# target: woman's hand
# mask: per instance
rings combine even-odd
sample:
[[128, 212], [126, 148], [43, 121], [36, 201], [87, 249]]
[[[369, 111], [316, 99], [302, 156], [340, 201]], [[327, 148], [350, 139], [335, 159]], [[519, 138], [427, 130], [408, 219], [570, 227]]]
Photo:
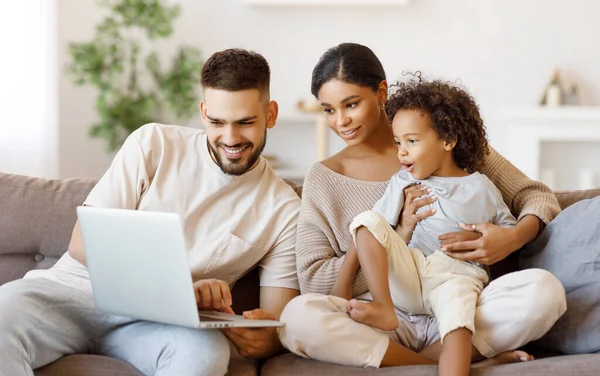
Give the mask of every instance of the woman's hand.
[[470, 241], [479, 239], [482, 235], [480, 232], [464, 230], [463, 231], [447, 233], [442, 235], [438, 238], [441, 246], [462, 242]]
[[431, 189], [424, 187], [419, 183], [406, 187], [404, 190], [405, 200], [398, 224], [395, 230], [405, 241], [408, 245], [415, 227], [418, 222], [435, 214], [436, 210], [434, 209], [421, 212], [417, 214], [417, 210], [436, 201], [438, 197], [434, 196], [422, 198], [421, 197], [430, 193], [431, 193]]
[[[523, 245], [518, 240], [516, 232], [518, 228], [505, 228], [489, 223], [484, 224], [459, 224], [466, 231], [455, 233], [444, 234], [440, 238], [441, 241], [444, 237], [441, 250], [445, 252], [450, 256], [456, 259], [466, 261], [472, 261], [486, 265], [491, 265], [505, 258], [510, 254], [520, 248]], [[468, 237], [465, 232], [473, 234]]]

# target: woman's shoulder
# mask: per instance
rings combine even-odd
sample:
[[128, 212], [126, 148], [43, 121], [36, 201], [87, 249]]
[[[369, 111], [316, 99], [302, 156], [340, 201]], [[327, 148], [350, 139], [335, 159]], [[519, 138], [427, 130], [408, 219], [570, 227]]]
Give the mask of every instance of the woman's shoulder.
[[321, 165], [334, 172], [343, 175], [343, 169], [345, 157], [344, 154], [344, 149], [339, 152], [331, 156], [330, 157], [319, 162]]

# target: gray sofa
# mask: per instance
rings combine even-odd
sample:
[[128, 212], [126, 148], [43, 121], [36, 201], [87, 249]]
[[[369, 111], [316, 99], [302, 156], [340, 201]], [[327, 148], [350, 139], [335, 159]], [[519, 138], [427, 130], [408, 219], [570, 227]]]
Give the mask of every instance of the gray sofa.
[[[50, 267], [66, 250], [76, 218], [74, 208], [82, 202], [95, 183], [93, 179], [46, 180], [37, 178], [0, 173], [0, 285], [23, 276], [29, 270]], [[228, 375], [308, 375], [349, 376], [370, 374], [408, 376], [437, 376], [437, 369], [433, 366], [399, 367], [376, 370], [363, 369], [340, 366], [303, 359], [290, 354], [284, 354], [263, 362], [256, 362], [236, 356], [231, 361]], [[600, 375], [600, 355], [576, 355], [566, 356], [536, 353], [538, 358], [547, 357], [532, 362], [473, 369], [472, 376], [529, 375]], [[36, 376], [105, 375], [141, 375], [134, 367], [116, 359], [86, 354], [79, 354], [65, 357], [35, 372]], [[254, 272], [247, 275], [237, 283], [233, 291], [235, 312], [256, 307], [258, 303], [258, 274]], [[557, 192], [557, 196], [563, 208], [582, 199], [600, 195], [600, 189], [585, 191]], [[497, 275], [514, 269], [514, 257], [496, 267], [492, 272]]]

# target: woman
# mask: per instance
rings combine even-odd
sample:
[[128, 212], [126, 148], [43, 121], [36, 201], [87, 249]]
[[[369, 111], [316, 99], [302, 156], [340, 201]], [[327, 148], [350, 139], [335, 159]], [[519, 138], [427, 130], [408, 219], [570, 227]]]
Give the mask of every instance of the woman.
[[[441, 349], [435, 317], [412, 315], [399, 307], [395, 307], [400, 324], [395, 331], [385, 333], [354, 321], [346, 314], [347, 300], [328, 296], [339, 274], [356, 270], [358, 261], [356, 253], [345, 254], [352, 240], [348, 227], [353, 217], [371, 208], [384, 192], [389, 180], [401, 167], [396, 156], [397, 150], [385, 110], [388, 89], [382, 64], [368, 47], [347, 43], [330, 49], [323, 55], [313, 70], [311, 91], [321, 103], [330, 128], [347, 143], [347, 147], [329, 159], [313, 164], [305, 180], [297, 237], [297, 263], [302, 295], [291, 301], [280, 317], [287, 324], [280, 334], [282, 342], [290, 351], [308, 358], [351, 366], [374, 367], [436, 363]], [[508, 362], [532, 359], [524, 352], [507, 352], [543, 336], [566, 310], [564, 289], [558, 280], [544, 270], [532, 269], [508, 274], [493, 281], [481, 293], [478, 303], [473, 337], [474, 361], [498, 356], [497, 362]], [[509, 229], [487, 224], [468, 224], [463, 232], [441, 235], [441, 248], [457, 259], [470, 260], [489, 265], [501, 260], [535, 238], [540, 231], [560, 210], [555, 197], [547, 187], [529, 179], [494, 150], [490, 151], [480, 172], [486, 174], [500, 190], [505, 201], [519, 221], [516, 227]], [[418, 221], [433, 214], [426, 211], [415, 214], [418, 209], [433, 202], [433, 198], [416, 199], [427, 193], [415, 186], [406, 190], [406, 201], [400, 219], [398, 232], [410, 234]], [[353, 295], [362, 300], [370, 300], [364, 275], [359, 271], [354, 280]]]

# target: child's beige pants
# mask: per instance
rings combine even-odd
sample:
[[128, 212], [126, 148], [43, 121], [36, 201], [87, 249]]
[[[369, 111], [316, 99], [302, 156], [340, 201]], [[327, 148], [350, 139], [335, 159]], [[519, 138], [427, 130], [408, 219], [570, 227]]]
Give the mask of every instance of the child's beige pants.
[[454, 259], [440, 251], [436, 251], [431, 255], [426, 257], [420, 250], [413, 248], [409, 249], [405, 242], [380, 214], [374, 211], [367, 211], [356, 216], [349, 227], [355, 243], [357, 228], [364, 226], [380, 242], [387, 252], [388, 268], [388, 275], [391, 297], [395, 306], [402, 307], [413, 314], [423, 314], [432, 315], [437, 318], [442, 342], [447, 334], [459, 328], [465, 328], [474, 333], [474, 319], [478, 295], [488, 281], [488, 275], [482, 268], [470, 263]]

